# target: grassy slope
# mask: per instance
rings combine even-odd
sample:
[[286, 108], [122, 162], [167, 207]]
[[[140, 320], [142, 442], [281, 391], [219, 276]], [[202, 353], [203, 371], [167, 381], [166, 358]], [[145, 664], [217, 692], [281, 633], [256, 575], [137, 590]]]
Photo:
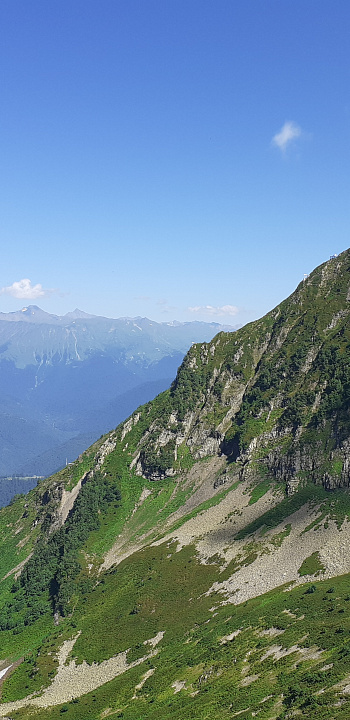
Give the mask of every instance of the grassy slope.
[[[234, 608], [226, 606], [210, 611], [214, 598], [205, 596], [191, 603], [190, 598], [203, 590], [213, 575], [212, 567], [198, 568], [189, 548], [175, 556], [169, 574], [168, 548], [160, 548], [155, 551], [147, 551], [134, 558], [134, 571], [131, 578], [128, 563], [115, 577], [111, 576], [93, 593], [93, 605], [77, 612], [76, 623], [84, 630], [76, 645], [77, 657], [101, 658], [110, 652], [133, 646], [132, 659], [144, 653], [141, 643], [160, 629], [165, 631], [159, 655], [74, 702], [34, 712], [37, 718], [55, 720], [63, 715], [68, 719], [99, 718], [105, 709], [110, 707], [109, 717], [136, 720], [158, 717], [180, 720], [212, 718], [232, 718], [236, 712], [243, 711], [241, 717], [249, 718], [257, 711], [260, 718], [284, 717], [290, 708], [300, 708], [301, 714], [313, 718], [345, 719], [349, 717], [349, 702], [336, 687], [350, 672], [349, 586], [347, 577], [319, 583], [315, 592], [311, 585], [286, 593], [276, 591]], [[133, 699], [135, 687], [149, 669], [155, 670]], [[25, 709], [10, 714], [14, 718], [30, 718], [32, 713]], [[289, 654], [276, 660], [276, 646], [291, 650]], [[149, 585], [140, 603], [139, 587], [142, 581]], [[274, 637], [266, 633], [274, 627], [281, 633]], [[183, 683], [183, 689], [175, 693], [175, 682]], [[132, 612], [136, 601], [137, 613]], [[8, 682], [7, 694], [12, 690]], [[239, 635], [231, 637], [239, 629]]]
[[[223, 595], [206, 594], [211, 586], [239, 570], [235, 560], [223, 570], [217, 557], [203, 564], [190, 540], [179, 552], [175, 542], [162, 542], [165, 524], [187, 502], [194, 488], [184, 474], [194, 463], [187, 446], [180, 447], [175, 469], [183, 474], [151, 484], [130, 469], [130, 463], [139, 447], [153, 467], [157, 467], [157, 434], [162, 432], [172, 411], [182, 416], [206, 395], [206, 406], [201, 411], [201, 422], [215, 425], [226, 413], [224, 381], [232, 371], [242, 383], [251, 382], [268, 333], [273, 333], [266, 359], [275, 369], [277, 360], [295, 384], [282, 388], [289, 400], [298, 397], [293, 413], [308, 422], [308, 405], [300, 369], [305, 360], [305, 341], [310, 338], [310, 321], [315, 333], [322, 333], [339, 309], [344, 283], [329, 289], [334, 267], [329, 265], [326, 308], [320, 288], [323, 270], [319, 269], [280, 308], [234, 335], [221, 334], [210, 346], [194, 346], [182, 368], [176, 386], [134, 413], [133, 427], [102, 464], [109, 483], [121, 491], [121, 502], [103, 502], [95, 529], [88, 534], [78, 552], [79, 574], [72, 579], [71, 612], [55, 627], [47, 591], [43, 595], [42, 616], [26, 625], [21, 623], [0, 632], [1, 658], [11, 663], [24, 656], [24, 660], [4, 684], [2, 701], [16, 700], [49, 685], [57, 669], [56, 653], [63, 641], [79, 634], [73, 653], [77, 661], [100, 662], [130, 648], [129, 661], [145, 655], [143, 643], [160, 631], [165, 632], [156, 656], [75, 701], [42, 710], [26, 708], [11, 712], [12, 718], [83, 718], [121, 717], [128, 720], [145, 720], [155, 716], [177, 720], [241, 717], [283, 718], [296, 709], [308, 718], [344, 719], [350, 716], [348, 699], [336, 684], [350, 676], [349, 577], [321, 580], [322, 566], [316, 551], [301, 564], [299, 573], [307, 584], [285, 592], [283, 587], [237, 606], [223, 603]], [[69, 491], [92, 466], [102, 440], [73, 465], [0, 512], [2, 577], [28, 556], [42, 528], [49, 528], [57, 503], [50, 489], [62, 483]], [[319, 507], [318, 516], [304, 532], [335, 519], [339, 525], [350, 513], [348, 490], [338, 490], [330, 494], [309, 482], [305, 472], [297, 493], [264, 509], [252, 522], [245, 521], [235, 539], [246, 544], [245, 565], [253, 565], [257, 557], [255, 539], [285, 521], [285, 526], [275, 539], [277, 547], [290, 535], [289, 516], [306, 503]], [[229, 442], [238, 434], [243, 448], [255, 435], [280, 420], [281, 410], [267, 421], [262, 411], [281, 382], [277, 374], [267, 383], [260, 364], [256, 393], [242, 409], [238, 424], [227, 433]], [[13, 587], [13, 576], [0, 583], [0, 621], [4, 613], [21, 615], [24, 592]], [[343, 319], [327, 333], [327, 343], [343, 358], [349, 348], [347, 321]], [[173, 522], [173, 530], [231, 495], [226, 486]], [[106, 573], [98, 573], [104, 558], [119, 535], [131, 556]], [[249, 490], [248, 507], [257, 508], [275, 482], [266, 471]], [[274, 343], [288, 315], [289, 346], [276, 351]], [[337, 407], [323, 409], [324, 434], [330, 432], [330, 415]], [[293, 651], [279, 659], [272, 652], [276, 645]], [[319, 383], [321, 370], [316, 363], [309, 377]], [[153, 491], [134, 512], [144, 488]], [[239, 343], [243, 351], [232, 367], [230, 361]], [[336, 396], [339, 377], [335, 378], [327, 402]], [[135, 690], [146, 671], [152, 671], [139, 690]], [[188, 368], [193, 359], [198, 362], [199, 374]], [[340, 432], [346, 426], [340, 401]], [[273, 628], [281, 631], [276, 637], [263, 631]], [[213, 383], [214, 369], [224, 373]], [[315, 583], [304, 574], [315, 572]], [[329, 471], [339, 475], [340, 464]], [[215, 354], [207, 352], [215, 344]], [[151, 540], [161, 541], [152, 547]]]
[[[221, 576], [217, 563], [204, 565], [199, 562], [195, 547], [190, 545], [177, 552], [176, 543], [167, 542], [155, 547], [147, 546], [122, 562], [117, 568], [99, 576], [99, 583], [77, 597], [74, 614], [55, 627], [49, 615], [41, 618], [20, 634], [1, 633], [1, 645], [12, 660], [24, 653], [26, 659], [4, 684], [2, 701], [15, 700], [48, 685], [55, 672], [55, 652], [64, 640], [82, 631], [73, 650], [78, 661], [100, 662], [130, 647], [129, 662], [145, 654], [143, 643], [160, 631], [165, 633], [157, 656], [74, 701], [44, 710], [24, 708], [10, 714], [14, 718], [37, 718], [98, 719], [110, 707], [109, 717], [136, 720], [158, 717], [179, 720], [234, 717], [234, 712], [245, 711], [237, 717], [249, 718], [254, 711], [262, 718], [285, 717], [292, 706], [311, 718], [346, 719], [349, 715], [348, 699], [334, 686], [350, 674], [349, 578], [345, 577], [305, 585], [287, 592], [279, 589], [238, 606], [222, 605], [222, 596], [206, 595], [206, 590]], [[153, 485], [155, 505], [150, 496], [134, 515], [151, 527], [160, 510], [165, 515], [178, 505], [173, 494], [174, 481]], [[345, 491], [340, 491], [330, 496], [316, 488], [315, 502], [323, 501], [323, 519], [333, 513], [341, 520], [340, 502], [346, 500], [346, 510], [349, 503]], [[263, 655], [277, 644], [288, 650], [295, 645], [305, 648], [317, 646], [323, 653], [313, 659], [295, 650], [280, 660], [271, 655], [262, 661]], [[103, 519], [99, 530], [92, 533], [86, 544], [86, 550], [109, 545], [108, 528]], [[297, 497], [293, 496], [279, 504], [285, 519], [295, 508]], [[253, 501], [266, 490], [266, 480], [261, 487], [251, 488], [250, 496]], [[274, 525], [274, 509], [262, 518], [260, 525]], [[129, 495], [119, 514], [125, 518], [132, 504]], [[275, 627], [284, 632], [275, 637], [260, 632]], [[153, 671], [140, 690], [134, 690], [149, 669]], [[241, 631], [236, 637], [220, 642], [237, 630]], [[256, 528], [247, 526], [247, 539]], [[175, 682], [185, 683], [177, 693]], [[165, 506], [172, 494], [173, 498], [167, 512]], [[138, 498], [140, 485], [133, 496]], [[308, 498], [313, 494], [309, 487]]]

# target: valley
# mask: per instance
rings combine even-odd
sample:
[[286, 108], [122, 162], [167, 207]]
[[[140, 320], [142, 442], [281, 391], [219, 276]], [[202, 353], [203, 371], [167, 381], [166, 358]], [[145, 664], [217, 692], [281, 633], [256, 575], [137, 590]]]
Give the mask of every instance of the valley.
[[112, 319], [90, 315], [79, 310], [59, 316], [44, 312], [34, 304], [14, 313], [0, 313], [0, 439], [1, 446], [0, 475], [49, 475], [73, 460], [99, 437], [123, 420], [139, 405], [151, 400], [159, 393], [169, 387], [186, 352], [193, 342], [210, 340], [220, 329], [232, 329], [217, 323], [185, 322], [156, 323], [144, 318], [126, 318]]

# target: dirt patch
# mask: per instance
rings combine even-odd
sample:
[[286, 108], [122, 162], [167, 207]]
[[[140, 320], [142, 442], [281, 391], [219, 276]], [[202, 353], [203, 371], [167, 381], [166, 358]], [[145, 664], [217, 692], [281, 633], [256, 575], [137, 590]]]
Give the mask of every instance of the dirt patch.
[[232, 713], [232, 717], [237, 717], [243, 714], [244, 713], [248, 712], [250, 710], [250, 706], [244, 709], [245, 710], [238, 711], [234, 713]]
[[134, 515], [136, 511], [140, 508], [143, 503], [152, 493], [150, 489], [145, 487], [142, 491], [139, 500], [136, 504], [132, 512], [132, 516]]
[[290, 617], [294, 619], [297, 617], [297, 616], [288, 609], [284, 609], [282, 612], [286, 614]]
[[257, 679], [261, 676], [257, 674], [255, 675], [249, 675], [243, 678], [239, 684], [242, 687], [248, 686], [257, 680]]
[[33, 555], [32, 551], [28, 556], [15, 567], [6, 574], [2, 579], [3, 581], [12, 575], [14, 575], [15, 580], [20, 575], [21, 571], [25, 565]]
[[350, 694], [350, 675], [347, 675], [343, 680], [339, 682], [332, 686], [332, 689], [347, 695]]
[[6, 673], [10, 670], [12, 666], [10, 664], [10, 666], [3, 668], [5, 669], [0, 670], [0, 680], [4, 677]]
[[186, 681], [179, 681], [177, 680], [173, 682], [171, 687], [174, 688], [174, 694], [178, 693], [179, 692], [184, 689], [185, 689], [186, 685]]
[[308, 648], [299, 647], [298, 645], [294, 645], [287, 649], [282, 647], [281, 645], [272, 645], [261, 658], [261, 662], [270, 657], [277, 661], [293, 653], [298, 653], [299, 658], [302, 660], [315, 660], [319, 659], [322, 655], [324, 651], [319, 649], [315, 646]]
[[82, 483], [87, 474], [86, 472], [85, 475], [82, 477], [71, 491], [63, 490], [59, 509], [58, 510], [59, 520], [59, 524], [62, 525], [64, 524], [67, 518], [69, 513], [72, 509], [75, 501], [81, 489]]
[[236, 479], [235, 476], [227, 473], [222, 473], [222, 483], [214, 487], [216, 477], [224, 470], [227, 460], [223, 457], [213, 457], [206, 461], [203, 461], [194, 465], [189, 472], [184, 488], [193, 486], [193, 490], [190, 497], [186, 501], [183, 506], [173, 513], [167, 520], [166, 527], [173, 524], [183, 517], [190, 513], [197, 507], [217, 494], [222, 491], [223, 487], [228, 487]]
[[[228, 602], [238, 604], [282, 585], [294, 586], [333, 577], [338, 574], [350, 572], [350, 555], [345, 551], [350, 541], [350, 523], [345, 520], [340, 531], [335, 522], [330, 520], [326, 529], [323, 524], [304, 532], [318, 516], [319, 510], [306, 504], [276, 527], [261, 536], [258, 532], [246, 539], [232, 542], [225, 550], [226, 561], [238, 558], [244, 551], [244, 545], [256, 541], [258, 550], [256, 559], [248, 565], [238, 567], [228, 580], [214, 583], [208, 594], [213, 591], [222, 593]], [[321, 574], [300, 577], [298, 571], [304, 560], [317, 550], [325, 569]], [[278, 532], [282, 532], [287, 524], [291, 524], [291, 532], [284, 538], [280, 547], [276, 547], [269, 541]], [[246, 516], [244, 510], [244, 521]]]
[[260, 637], [266, 637], [266, 636], [270, 637], [274, 637], [284, 633], [285, 631], [286, 630], [275, 628], [277, 627], [273, 627], [265, 630], [259, 631], [258, 630], [256, 634]]
[[7, 661], [0, 662], [0, 699], [1, 697], [1, 692], [2, 686], [5, 681], [14, 671], [21, 663], [23, 660], [23, 658], [21, 658], [15, 662], [9, 665]]
[[151, 677], [155, 671], [155, 668], [150, 668], [142, 677], [140, 683], [138, 683], [135, 687], [134, 694], [132, 698], [132, 699], [136, 699], [137, 697], [137, 691], [141, 690], [143, 686], [149, 677]]
[[237, 487], [231, 489], [219, 503], [200, 513], [186, 522], [178, 529], [169, 533], [160, 540], [155, 542], [154, 546], [174, 538], [178, 543], [178, 551], [184, 546], [195, 542], [200, 558], [204, 563], [215, 554], [222, 557], [223, 565], [227, 564], [244, 546], [246, 541], [238, 542], [234, 540], [236, 534], [248, 524], [256, 519], [263, 513], [278, 503], [283, 496], [282, 492], [275, 494], [269, 491], [254, 504], [249, 505], [250, 496], [247, 492], [247, 486], [244, 482]]
[[127, 650], [99, 664], [88, 665], [85, 661], [77, 666], [74, 658], [67, 664], [68, 658], [80, 633], [78, 633], [74, 639], [64, 642], [58, 653], [59, 665], [57, 673], [49, 687], [44, 690], [41, 696], [30, 695], [22, 700], [6, 703], [0, 706], [0, 717], [8, 713], [29, 705], [39, 707], [48, 707], [71, 701], [71, 700], [94, 690], [117, 676], [155, 656], [159, 651], [155, 648], [165, 633], [159, 632], [154, 638], [150, 638], [147, 642], [154, 649], [145, 656], [129, 664], [127, 662]]
[[241, 633], [241, 630], [239, 629], [230, 634], [222, 637], [220, 640], [220, 644], [226, 644], [229, 642], [230, 642]]
[[16, 547], [20, 549], [23, 547], [28, 543], [30, 539], [30, 535], [27, 535], [17, 543]]

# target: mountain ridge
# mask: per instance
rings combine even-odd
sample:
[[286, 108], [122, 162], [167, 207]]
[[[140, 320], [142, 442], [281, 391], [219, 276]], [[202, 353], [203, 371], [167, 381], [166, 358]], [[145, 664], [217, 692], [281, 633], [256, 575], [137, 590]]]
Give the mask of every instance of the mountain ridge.
[[[341, 255], [317, 268], [306, 280], [301, 283], [291, 296], [260, 320], [246, 326], [231, 336], [219, 335], [207, 345], [195, 346], [190, 349], [170, 390], [168, 417], [167, 423], [163, 416], [159, 433], [168, 432], [168, 441], [155, 439], [154, 451], [160, 455], [160, 448], [166, 447], [176, 463], [175, 449], [171, 449], [175, 413], [182, 424], [187, 445], [198, 446], [194, 451], [194, 457], [204, 457], [207, 452], [223, 452], [242, 465], [242, 472], [247, 471], [258, 454], [262, 452], [267, 456], [258, 458], [271, 472], [273, 468], [286, 480], [295, 480], [298, 473], [307, 470], [314, 474], [321, 472], [314, 456], [302, 457], [322, 425], [326, 425], [333, 408], [338, 412], [337, 437], [328, 452], [343, 463], [343, 476], [323, 467], [323, 480], [331, 484], [347, 484], [349, 476], [349, 441], [350, 428], [345, 411], [350, 402], [350, 388], [348, 342], [348, 319], [350, 311], [349, 274], [349, 251]], [[283, 464], [277, 469], [279, 460], [273, 446], [283, 442], [284, 435], [294, 447], [287, 456], [291, 463], [289, 468]], [[329, 296], [329, 284], [333, 285], [339, 277], [342, 287], [336, 287], [334, 296], [322, 311], [323, 293]], [[153, 471], [145, 455], [140, 450], [139, 471], [146, 474]], [[192, 416], [183, 417], [181, 405], [184, 395], [191, 404]], [[211, 416], [217, 397], [221, 402], [220, 420], [216, 424]], [[320, 375], [327, 367], [330, 375], [323, 386], [319, 384]], [[254, 345], [246, 344], [246, 338], [254, 327]], [[337, 362], [330, 363], [337, 350], [336, 342], [341, 342]], [[162, 469], [166, 475], [172, 471], [170, 466]], [[292, 309], [288, 319], [285, 314], [287, 306]], [[312, 345], [308, 348], [308, 337], [312, 332]], [[339, 387], [343, 395], [339, 400]], [[301, 453], [300, 462], [295, 459]]]

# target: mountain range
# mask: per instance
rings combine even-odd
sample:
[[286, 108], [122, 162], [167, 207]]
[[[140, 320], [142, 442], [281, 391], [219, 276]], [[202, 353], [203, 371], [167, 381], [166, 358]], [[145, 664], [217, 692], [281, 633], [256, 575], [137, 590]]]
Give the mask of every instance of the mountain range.
[[211, 339], [221, 327], [218, 323], [181, 322], [157, 323], [144, 318], [126, 318], [112, 319], [90, 315], [79, 310], [59, 316], [44, 312], [36, 306], [32, 305], [16, 312], [0, 313], [0, 432], [1, 444], [0, 475], [48, 475], [72, 460], [99, 436], [127, 417], [139, 404], [151, 399], [170, 385], [183, 358], [191, 343]]
[[350, 716], [350, 495], [350, 254], [350, 249], [315, 269], [289, 297], [261, 319], [232, 333], [220, 332], [210, 341], [191, 346], [170, 388], [137, 409], [114, 430], [104, 435], [68, 466], [0, 510], [0, 674], [1, 690], [0, 717], [16, 720], [86, 720], [154, 720], [234, 720], [284, 720], [306, 716], [310, 720], [347, 720]]

